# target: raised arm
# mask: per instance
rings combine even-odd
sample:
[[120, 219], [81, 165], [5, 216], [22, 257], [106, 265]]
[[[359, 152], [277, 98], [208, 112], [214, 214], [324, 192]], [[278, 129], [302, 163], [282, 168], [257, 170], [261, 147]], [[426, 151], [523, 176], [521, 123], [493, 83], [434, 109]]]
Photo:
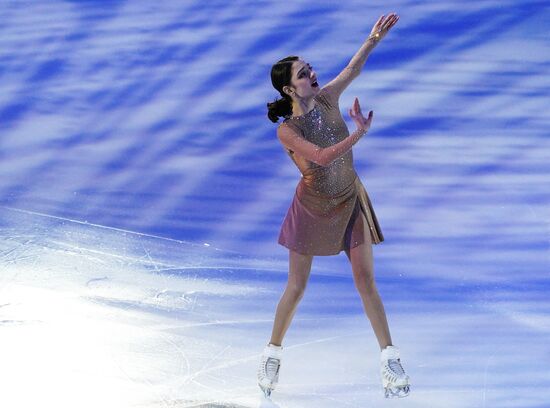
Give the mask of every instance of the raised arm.
[[374, 25], [369, 36], [352, 58], [348, 64], [334, 79], [323, 87], [329, 93], [333, 100], [337, 101], [341, 94], [354, 79], [358, 77], [370, 53], [379, 41], [383, 39], [391, 27], [398, 21], [399, 17], [396, 13], [391, 13], [387, 16], [382, 15]]

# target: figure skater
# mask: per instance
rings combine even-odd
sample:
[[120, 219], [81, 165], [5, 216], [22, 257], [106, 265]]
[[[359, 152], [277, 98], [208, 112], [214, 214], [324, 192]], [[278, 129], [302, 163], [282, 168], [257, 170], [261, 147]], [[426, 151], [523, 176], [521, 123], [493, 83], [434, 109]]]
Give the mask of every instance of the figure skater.
[[285, 150], [301, 172], [302, 176], [281, 228], [278, 243], [289, 249], [289, 266], [288, 283], [277, 306], [270, 343], [264, 349], [258, 372], [259, 385], [268, 400], [278, 381], [283, 348], [282, 342], [306, 287], [314, 255], [335, 255], [344, 250], [351, 263], [354, 282], [381, 349], [381, 376], [386, 398], [407, 396], [409, 392], [409, 378], [400, 363], [399, 349], [393, 345], [384, 309], [374, 280], [372, 244], [379, 244], [384, 238], [369, 197], [354, 168], [351, 148], [370, 128], [373, 115], [372, 110], [365, 119], [357, 97], [348, 113], [358, 128], [350, 135], [339, 109], [339, 97], [352, 81], [358, 77], [369, 54], [400, 18], [395, 12], [378, 19], [368, 37], [346, 67], [331, 81], [323, 87], [319, 87], [316, 74], [311, 65], [296, 56], [287, 57], [274, 64], [271, 71], [272, 84], [282, 97], [268, 104], [268, 118], [277, 123], [280, 116], [284, 119], [277, 129], [277, 135]]

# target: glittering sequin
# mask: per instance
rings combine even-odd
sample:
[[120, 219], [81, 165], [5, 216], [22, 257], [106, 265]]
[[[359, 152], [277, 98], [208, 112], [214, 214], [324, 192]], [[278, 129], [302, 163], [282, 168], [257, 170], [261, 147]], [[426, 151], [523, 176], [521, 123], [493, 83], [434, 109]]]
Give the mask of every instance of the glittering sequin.
[[[324, 167], [288, 150], [287, 152], [300, 171], [302, 177], [297, 187], [295, 196], [282, 225], [278, 242], [283, 245], [300, 253], [318, 255], [331, 255], [360, 244], [366, 241], [377, 244], [384, 239], [368, 196], [354, 168], [351, 149]], [[300, 136], [321, 148], [329, 148], [349, 136], [349, 131], [341, 115], [338, 105], [324, 89], [315, 98], [315, 107], [304, 115], [286, 118], [285, 123], [297, 131]]]
[[[297, 130], [307, 140], [322, 148], [330, 147], [349, 136], [349, 131], [337, 106], [322, 92], [315, 97], [315, 105], [312, 110], [303, 115], [287, 118], [285, 122]], [[331, 195], [336, 194], [353, 181], [356, 175], [353, 165], [352, 151], [350, 150], [341, 157], [334, 161], [328, 166], [323, 167], [293, 154], [290, 155], [302, 174], [305, 183], [314, 190], [324, 195]]]

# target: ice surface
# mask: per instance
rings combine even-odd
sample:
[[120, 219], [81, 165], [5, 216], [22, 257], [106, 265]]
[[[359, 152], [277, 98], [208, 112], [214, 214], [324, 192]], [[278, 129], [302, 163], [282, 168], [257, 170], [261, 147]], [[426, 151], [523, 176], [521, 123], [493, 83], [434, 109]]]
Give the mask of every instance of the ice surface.
[[[261, 393], [254, 377], [260, 354], [270, 335], [275, 306], [285, 284], [286, 268], [214, 248], [5, 209], [1, 211], [0, 262], [0, 359], [2, 363], [0, 405], [14, 407], [46, 406], [125, 407], [259, 407]], [[403, 365], [413, 380], [410, 397], [390, 402], [394, 406], [433, 407], [538, 407], [550, 397], [544, 386], [550, 378], [547, 366], [550, 305], [546, 288], [528, 284], [521, 288], [432, 281], [411, 276], [407, 279], [379, 280], [394, 341], [401, 349]], [[350, 277], [312, 273], [308, 289], [287, 336], [279, 386], [272, 396], [282, 407], [359, 407], [385, 404], [378, 372], [379, 349]]]
[[287, 336], [279, 386], [272, 396], [283, 408], [373, 407], [548, 408], [550, 301], [549, 81], [547, 26], [550, 9], [544, 1], [532, 0], [411, 2], [399, 0], [388, 3], [295, 1], [282, 7], [280, 2], [175, 0], [168, 2], [125, 1], [113, 2], [1, 2], [0, 39], [0, 407], [257, 407], [260, 397], [255, 366], [270, 335], [275, 308], [287, 280], [287, 251], [276, 244], [276, 237], [300, 176], [275, 137], [275, 125], [266, 119], [265, 103], [277, 96], [269, 81], [270, 64], [289, 54], [298, 54], [316, 66], [321, 87], [339, 72], [366, 37], [376, 17], [394, 10], [401, 16], [398, 25], [374, 51], [361, 75], [343, 95], [340, 103], [343, 113], [355, 96], [376, 113], [370, 135], [354, 147], [354, 161], [380, 219], [386, 242], [374, 249], [377, 282], [385, 306], [394, 343], [401, 348], [403, 364], [412, 381], [411, 396], [403, 400], [384, 401], [378, 371], [378, 345], [359, 302], [346, 256], [315, 258], [308, 289]]

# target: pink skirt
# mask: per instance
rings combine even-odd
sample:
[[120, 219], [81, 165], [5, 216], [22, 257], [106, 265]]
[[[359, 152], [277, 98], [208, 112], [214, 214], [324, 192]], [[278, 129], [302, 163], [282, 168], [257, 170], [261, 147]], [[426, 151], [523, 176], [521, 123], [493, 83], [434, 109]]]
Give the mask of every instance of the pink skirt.
[[[369, 241], [373, 244], [378, 244], [384, 240], [383, 235], [372, 205], [365, 188], [357, 176], [354, 181], [341, 192], [334, 196], [323, 196], [316, 193], [306, 186], [302, 179], [299, 183], [291, 205], [282, 224], [279, 236], [278, 243], [296, 252], [307, 255], [334, 255]], [[365, 235], [366, 231], [370, 231], [370, 237]]]

